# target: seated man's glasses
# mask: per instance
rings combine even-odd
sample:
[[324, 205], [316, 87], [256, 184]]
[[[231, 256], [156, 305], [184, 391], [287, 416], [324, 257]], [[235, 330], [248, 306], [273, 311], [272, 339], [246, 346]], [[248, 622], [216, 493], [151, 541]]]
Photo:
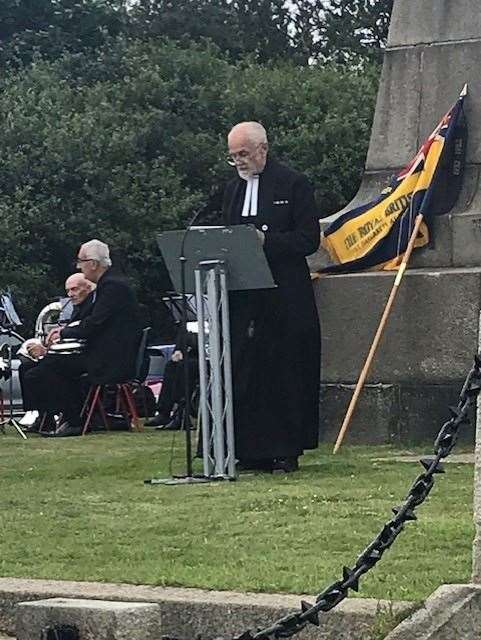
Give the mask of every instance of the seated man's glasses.
[[90, 258], [84, 259], [78, 258], [73, 262], [73, 266], [76, 267], [80, 267], [81, 263], [82, 263], [94, 260]]

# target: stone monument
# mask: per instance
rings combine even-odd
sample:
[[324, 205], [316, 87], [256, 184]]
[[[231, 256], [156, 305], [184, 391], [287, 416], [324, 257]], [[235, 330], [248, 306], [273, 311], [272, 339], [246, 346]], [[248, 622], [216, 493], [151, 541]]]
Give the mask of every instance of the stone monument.
[[[345, 441], [371, 443], [410, 442], [430, 439], [448, 417], [447, 405], [456, 401], [462, 381], [477, 350], [481, 284], [481, 192], [479, 187], [481, 155], [481, 15], [479, 0], [395, 0], [364, 176], [359, 192], [349, 206], [366, 202], [379, 193], [392, 175], [406, 165], [443, 115], [456, 100], [464, 84], [468, 83], [469, 95], [465, 102], [469, 129], [466, 170], [463, 188], [455, 208], [447, 214], [435, 217], [431, 246], [415, 250], [374, 363]], [[339, 428], [394, 279], [393, 272], [367, 272], [356, 274], [325, 276], [314, 283], [322, 328], [322, 367], [321, 432], [326, 440], [333, 441]], [[328, 263], [327, 254], [321, 250], [312, 259], [312, 268]], [[465, 432], [467, 438], [474, 439], [474, 428]]]

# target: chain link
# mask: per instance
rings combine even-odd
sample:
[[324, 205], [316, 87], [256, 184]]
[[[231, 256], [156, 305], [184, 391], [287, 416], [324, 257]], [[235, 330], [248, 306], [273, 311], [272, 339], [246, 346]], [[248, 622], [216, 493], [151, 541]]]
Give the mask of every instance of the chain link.
[[359, 587], [359, 578], [375, 566], [386, 550], [390, 548], [407, 523], [416, 520], [415, 509], [426, 500], [435, 483], [435, 474], [445, 473], [441, 460], [449, 456], [457, 441], [459, 429], [465, 424], [470, 422], [469, 415], [470, 408], [475, 405], [476, 399], [481, 390], [481, 354], [475, 356], [473, 365], [464, 382], [457, 405], [450, 408], [451, 417], [441, 428], [435, 440], [433, 458], [424, 458], [419, 461], [425, 469], [414, 481], [402, 505], [393, 508], [394, 518], [387, 522], [377, 536], [359, 556], [353, 568], [343, 567], [343, 579], [332, 584], [317, 596], [315, 604], [301, 602], [301, 611], [285, 616], [269, 626], [254, 633], [246, 631], [232, 640], [268, 640], [272, 638], [288, 638], [298, 633], [309, 623], [320, 626], [318, 612], [326, 612], [334, 608], [348, 596], [349, 589], [357, 591]]

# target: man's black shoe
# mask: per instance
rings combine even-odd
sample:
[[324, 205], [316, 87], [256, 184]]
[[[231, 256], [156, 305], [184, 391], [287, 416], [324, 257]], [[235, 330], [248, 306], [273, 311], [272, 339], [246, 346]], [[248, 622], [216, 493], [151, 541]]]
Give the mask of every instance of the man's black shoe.
[[155, 427], [160, 427], [169, 423], [170, 421], [170, 416], [163, 415], [161, 414], [156, 415], [156, 416], [149, 418], [144, 421], [144, 426]]
[[39, 430], [37, 425], [33, 424], [29, 426], [24, 428], [25, 427], [22, 427], [22, 431], [27, 434], [38, 433], [39, 433]]
[[172, 417], [167, 423], [157, 427], [157, 430], [167, 430], [165, 431], [179, 430], [183, 427], [182, 423], [183, 415], [181, 411], [176, 411]]
[[39, 433], [41, 427], [41, 432], [55, 431], [57, 426], [53, 415], [47, 414], [44, 420], [40, 414], [31, 425], [23, 429], [24, 433]]
[[157, 427], [156, 426], [156, 430], [169, 431], [175, 430], [180, 430], [180, 426], [177, 420], [170, 420], [167, 424], [163, 424]]
[[67, 420], [66, 422], [62, 423], [54, 433], [48, 434], [48, 437], [65, 437], [80, 436], [82, 433], [82, 428], [78, 425], [70, 424]]
[[53, 414], [47, 414], [43, 423], [41, 426], [41, 432], [46, 431], [55, 431], [57, 428], [57, 423]]
[[43, 431], [43, 430], [38, 434], [42, 437], [52, 437], [54, 436], [56, 431], [55, 430], [47, 431]]
[[22, 430], [26, 433], [38, 433], [40, 428], [41, 421], [41, 417], [37, 417], [34, 422], [30, 425], [24, 428], [22, 426]]
[[299, 469], [298, 456], [294, 456], [292, 457], [280, 457], [275, 459], [273, 463], [272, 470], [273, 473], [288, 473], [296, 471]]
[[[169, 430], [180, 430], [183, 426], [182, 422], [183, 420], [183, 413], [180, 411], [176, 411], [173, 416], [169, 423], [166, 425], [166, 429]], [[192, 429], [192, 424], [191, 427]]]
[[258, 471], [271, 472], [275, 461], [272, 459], [258, 459], [254, 460], [248, 459], [244, 459], [238, 461], [237, 467], [239, 471]]

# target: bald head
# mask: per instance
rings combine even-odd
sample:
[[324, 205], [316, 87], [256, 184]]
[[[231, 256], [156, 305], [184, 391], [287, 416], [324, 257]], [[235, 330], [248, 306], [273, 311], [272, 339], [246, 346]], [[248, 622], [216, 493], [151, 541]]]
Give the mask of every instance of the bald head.
[[267, 134], [265, 128], [260, 123], [253, 121], [247, 121], [236, 124], [229, 133], [228, 140], [238, 140], [247, 141], [257, 145], [262, 143], [267, 144]]
[[74, 305], [81, 304], [95, 287], [93, 283], [86, 279], [83, 273], [75, 273], [68, 277], [65, 283], [65, 287], [67, 295], [72, 301]]
[[228, 134], [228, 147], [230, 156], [235, 165], [240, 176], [245, 179], [253, 174], [260, 173], [264, 168], [267, 160], [268, 144], [266, 131], [260, 123], [256, 122], [241, 122], [234, 126]]

